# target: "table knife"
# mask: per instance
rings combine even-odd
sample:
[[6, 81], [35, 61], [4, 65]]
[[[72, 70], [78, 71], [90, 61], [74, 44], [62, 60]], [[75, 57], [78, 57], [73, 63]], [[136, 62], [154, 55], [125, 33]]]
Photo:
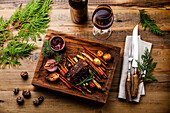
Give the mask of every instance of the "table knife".
[[132, 44], [132, 52], [133, 56], [132, 67], [134, 68], [133, 81], [133, 86], [132, 97], [135, 98], [137, 97], [138, 92], [139, 80], [138, 76], [137, 71], [138, 66], [136, 60], [138, 60], [138, 25], [136, 25], [133, 31], [133, 35], [132, 42], [133, 46]]

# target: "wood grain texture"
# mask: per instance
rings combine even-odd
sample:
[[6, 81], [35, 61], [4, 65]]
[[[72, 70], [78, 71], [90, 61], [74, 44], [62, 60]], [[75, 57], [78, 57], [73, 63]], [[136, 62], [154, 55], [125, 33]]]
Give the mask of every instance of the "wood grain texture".
[[[11, 69], [5, 68], [4, 70], [0, 70], [0, 113], [19, 113], [32, 112], [36, 113], [40, 112], [45, 113], [49, 112], [53, 113], [88, 113], [133, 113], [169, 113], [170, 111], [170, 54], [170, 13], [169, 11], [170, 7], [169, 0], [102, 0], [89, 0], [88, 13], [89, 18], [87, 22], [82, 25], [78, 25], [71, 22], [69, 7], [67, 0], [54, 0], [54, 4], [52, 4], [52, 10], [50, 13], [51, 20], [49, 29], [55, 30], [74, 35], [75, 36], [99, 42], [103, 42], [94, 38], [91, 31], [93, 26], [91, 20], [91, 16], [94, 10], [98, 4], [105, 3], [110, 4], [113, 10], [114, 14], [114, 22], [112, 28], [112, 35], [108, 40], [104, 41], [104, 43], [120, 47], [121, 48], [120, 57], [113, 79], [110, 90], [107, 103], [105, 104], [101, 104], [75, 97], [65, 94], [45, 89], [33, 87], [31, 84], [34, 73], [38, 60], [43, 42], [44, 41], [37, 41], [38, 48], [34, 51], [32, 55], [19, 61], [21, 61], [22, 66], [9, 68]], [[151, 54], [156, 62], [158, 63], [152, 75], [157, 78], [158, 82], [151, 83], [145, 84], [146, 95], [142, 97], [139, 104], [130, 104], [126, 102], [122, 101], [117, 98], [118, 95], [120, 78], [121, 73], [123, 56], [125, 40], [126, 35], [132, 35], [132, 31], [134, 27], [139, 21], [139, 9], [146, 9], [151, 16], [156, 22], [156, 23], [163, 31], [165, 34], [163, 37], [157, 36], [147, 30], [145, 32], [140, 24], [139, 29], [139, 33], [143, 41], [144, 40], [153, 43]], [[6, 19], [9, 19], [11, 14], [13, 14], [15, 10], [21, 2], [24, 6], [28, 0], [0, 0], [0, 16], [2, 16]], [[21, 91], [16, 97], [11, 90], [16, 87], [20, 88], [21, 90], [26, 89], [30, 89], [32, 94], [31, 99], [26, 99], [24, 106], [18, 106], [15, 101], [17, 96], [21, 96]], [[45, 97], [45, 101], [40, 106], [36, 107], [31, 102], [39, 96], [39, 95], [43, 95]], [[27, 81], [22, 80], [19, 75], [21, 71], [26, 71], [29, 73], [29, 77]], [[44, 39], [44, 35], [40, 35]]]

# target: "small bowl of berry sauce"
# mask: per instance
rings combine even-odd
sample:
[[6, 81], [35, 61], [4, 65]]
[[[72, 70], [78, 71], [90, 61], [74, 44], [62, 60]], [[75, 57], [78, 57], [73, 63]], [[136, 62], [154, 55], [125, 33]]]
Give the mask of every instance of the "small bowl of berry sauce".
[[50, 44], [51, 48], [55, 51], [60, 51], [64, 49], [65, 45], [65, 41], [62, 37], [56, 36], [52, 38], [51, 37]]

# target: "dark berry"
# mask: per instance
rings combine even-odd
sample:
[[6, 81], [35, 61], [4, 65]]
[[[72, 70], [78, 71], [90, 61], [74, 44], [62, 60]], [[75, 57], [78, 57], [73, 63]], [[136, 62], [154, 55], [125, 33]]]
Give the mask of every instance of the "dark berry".
[[28, 73], [23, 71], [20, 73], [20, 76], [25, 80], [29, 79], [28, 78]]
[[19, 96], [16, 100], [19, 105], [23, 105], [24, 103], [24, 99], [23, 98]]
[[33, 103], [36, 107], [37, 106], [41, 103], [36, 99], [33, 101]]
[[31, 92], [27, 89], [28, 90], [23, 90], [22, 95], [26, 98], [30, 98], [31, 96]]
[[14, 90], [13, 91], [16, 96], [19, 92], [19, 88], [14, 88]]
[[44, 100], [44, 97], [42, 96], [38, 96], [38, 99], [41, 104]]

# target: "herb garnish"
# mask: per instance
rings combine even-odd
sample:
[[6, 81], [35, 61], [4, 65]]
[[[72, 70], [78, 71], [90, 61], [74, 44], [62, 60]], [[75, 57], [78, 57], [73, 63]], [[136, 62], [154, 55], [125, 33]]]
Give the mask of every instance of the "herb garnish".
[[156, 81], [158, 80], [156, 78], [151, 75], [153, 75], [152, 72], [156, 66], [157, 62], [153, 62], [152, 64], [153, 59], [150, 55], [148, 48], [147, 47], [144, 53], [141, 57], [141, 58], [143, 61], [143, 63], [140, 63], [140, 62], [136, 60], [137, 64], [138, 64], [138, 68], [140, 71], [141, 76], [145, 75], [143, 76], [145, 76], [144, 80], [147, 82], [151, 82]]
[[95, 73], [93, 72], [91, 71], [93, 70], [89, 70], [89, 71], [91, 75], [82, 80], [80, 83], [76, 84], [77, 85], [75, 86], [80, 85], [93, 79], [93, 77]]
[[156, 22], [149, 17], [151, 16], [145, 13], [147, 12], [143, 9], [138, 11], [140, 12], [140, 23], [142, 24], [142, 28], [143, 26], [145, 31], [147, 27], [148, 29], [149, 27], [149, 31], [150, 31], [157, 35], [163, 35], [163, 33], [158, 27], [155, 23]]
[[42, 55], [45, 57], [49, 57], [47, 58], [52, 57], [54, 57], [57, 63], [58, 62], [59, 63], [60, 62], [62, 58], [62, 54], [58, 54], [60, 53], [53, 51], [55, 50], [52, 50], [50, 45], [49, 44], [47, 40], [44, 40], [43, 48], [42, 53]]

